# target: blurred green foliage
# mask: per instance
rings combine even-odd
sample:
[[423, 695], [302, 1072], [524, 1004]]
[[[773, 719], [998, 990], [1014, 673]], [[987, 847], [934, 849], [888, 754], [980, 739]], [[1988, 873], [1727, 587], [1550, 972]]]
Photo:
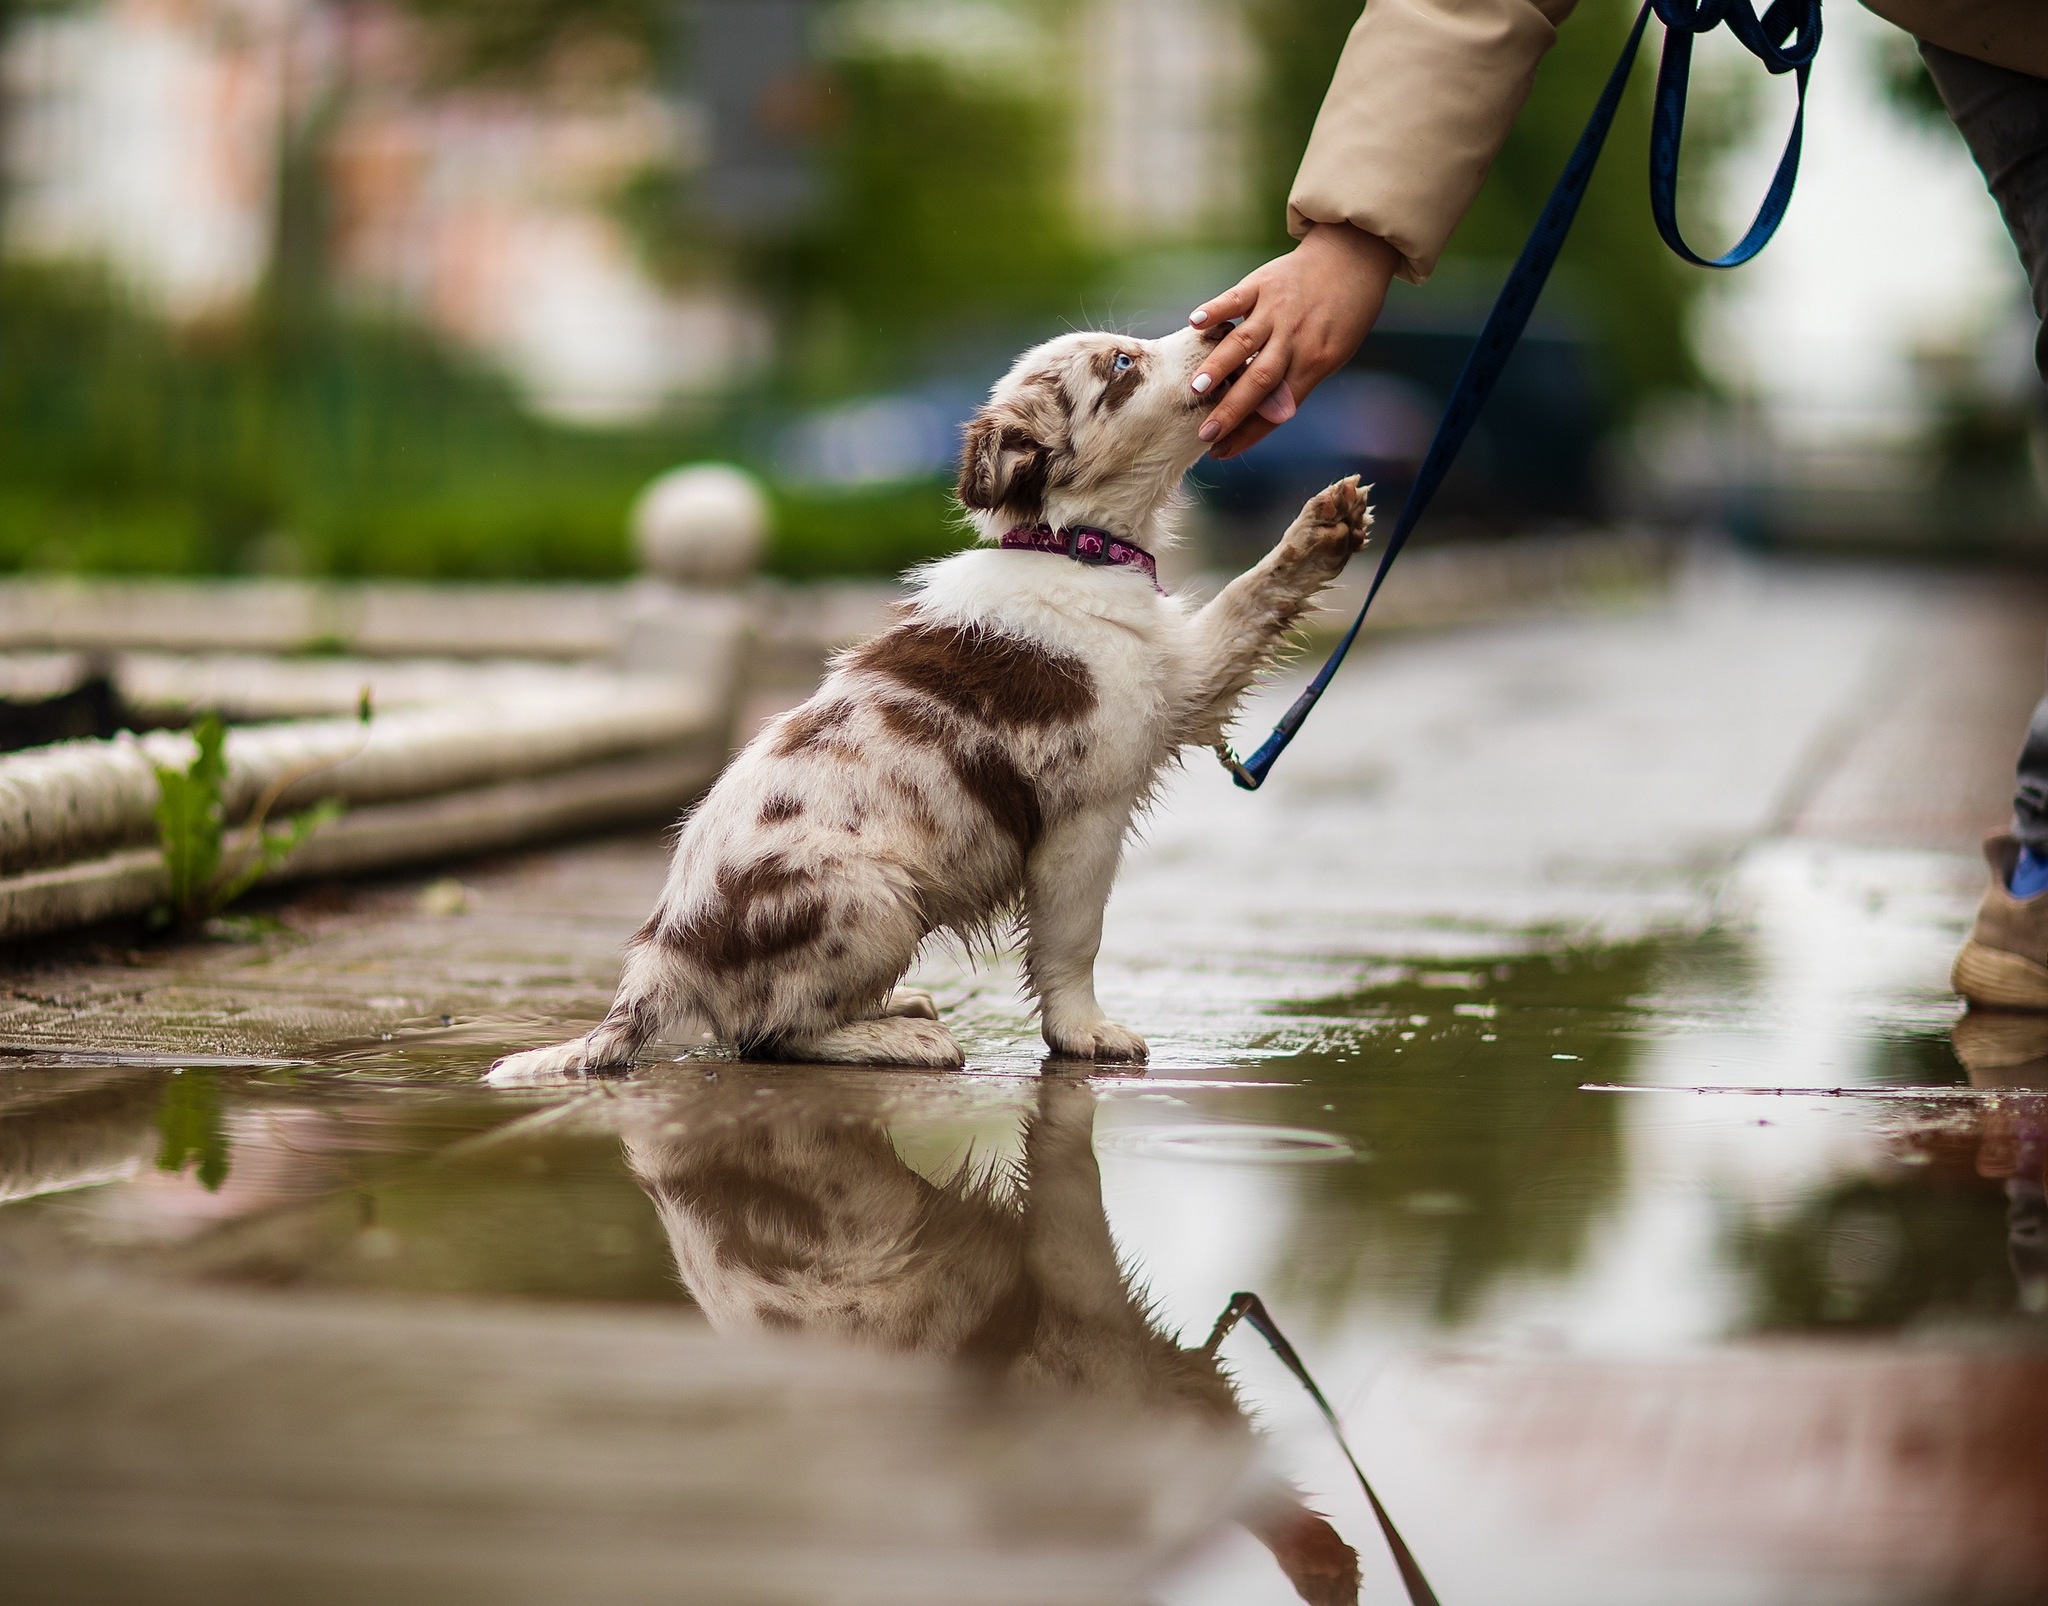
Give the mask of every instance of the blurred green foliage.
[[[1660, 242], [1650, 218], [1647, 191], [1647, 148], [1656, 35], [1654, 28], [1545, 299], [1581, 324], [1596, 341], [1607, 381], [1624, 407], [1653, 390], [1696, 386], [1700, 377], [1686, 339], [1687, 307], [1707, 283], [1707, 272], [1683, 266]], [[1539, 70], [1532, 94], [1468, 216], [1452, 238], [1443, 262], [1503, 269], [1518, 252], [1578, 138], [1637, 10], [1633, 0], [1582, 0]], [[1253, 15], [1267, 60], [1261, 215], [1271, 220], [1273, 247], [1284, 246], [1285, 198], [1346, 35], [1360, 13], [1359, 0], [1256, 0]], [[1699, 176], [1712, 147], [1732, 132], [1702, 89], [1695, 91], [1684, 159], [1685, 172]]]
[[1039, 94], [965, 79], [929, 58], [842, 60], [829, 80], [834, 126], [821, 151], [829, 201], [815, 226], [768, 257], [767, 278], [787, 299], [796, 337], [788, 342], [795, 390], [806, 398], [884, 388], [926, 359], [930, 347], [974, 325], [1040, 324], [1072, 309], [1105, 265], [1080, 239], [1067, 194], [1068, 159], [1060, 110]]
[[132, 309], [110, 290], [65, 274], [15, 269], [0, 274], [0, 566], [147, 572], [269, 571], [430, 577], [605, 576], [626, 572], [625, 510], [645, 478], [676, 460], [676, 443], [651, 433], [585, 432], [533, 419], [506, 384], [412, 329], [335, 319], [283, 325], [261, 318], [180, 330]]
[[959, 549], [970, 540], [947, 485], [926, 482], [845, 492], [780, 488], [774, 493], [775, 531], [767, 565], [774, 574], [798, 580], [853, 574], [890, 574]]

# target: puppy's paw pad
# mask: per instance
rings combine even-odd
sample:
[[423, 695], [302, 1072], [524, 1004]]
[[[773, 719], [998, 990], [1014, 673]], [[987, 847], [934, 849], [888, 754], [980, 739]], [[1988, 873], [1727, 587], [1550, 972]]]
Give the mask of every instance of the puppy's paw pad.
[[1362, 485], [1358, 476], [1353, 475], [1326, 488], [1306, 504], [1299, 526], [1304, 544], [1318, 548], [1340, 550], [1347, 557], [1365, 544], [1372, 522], [1372, 514], [1368, 499], [1370, 487]]
[[1070, 1057], [1108, 1062], [1143, 1063], [1149, 1058], [1149, 1046], [1139, 1034], [1126, 1027], [1105, 1020], [1077, 1027], [1048, 1028], [1045, 1034], [1048, 1044], [1056, 1053]]
[[505, 1087], [559, 1085], [577, 1081], [588, 1068], [588, 1046], [585, 1040], [578, 1039], [571, 1042], [509, 1055], [495, 1062], [482, 1079], [490, 1085]]

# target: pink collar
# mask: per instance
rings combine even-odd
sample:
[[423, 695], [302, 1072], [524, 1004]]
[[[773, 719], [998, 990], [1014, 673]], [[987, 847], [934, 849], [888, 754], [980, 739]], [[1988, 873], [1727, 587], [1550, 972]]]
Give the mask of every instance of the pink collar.
[[1156, 559], [1148, 551], [1096, 527], [1076, 526], [1060, 529], [1040, 525], [1015, 527], [1002, 534], [999, 545], [1002, 550], [1034, 551], [1064, 556], [1090, 566], [1115, 566], [1139, 569], [1158, 588]]

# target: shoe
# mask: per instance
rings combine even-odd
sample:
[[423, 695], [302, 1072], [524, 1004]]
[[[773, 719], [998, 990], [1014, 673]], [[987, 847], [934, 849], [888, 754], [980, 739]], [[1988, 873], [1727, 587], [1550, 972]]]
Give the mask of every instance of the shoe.
[[1952, 1027], [1952, 1044], [1957, 1057], [1965, 1069], [1972, 1087], [1983, 1089], [2048, 1089], [2048, 1014], [2007, 1010], [1988, 1010], [1972, 1006]]
[[2021, 849], [2016, 837], [2001, 834], [1987, 838], [1983, 850], [1994, 879], [1979, 905], [1973, 930], [1952, 965], [1952, 989], [1975, 1005], [2003, 1009], [2048, 1010], [2048, 892], [2023, 899], [2014, 897], [2007, 886]]

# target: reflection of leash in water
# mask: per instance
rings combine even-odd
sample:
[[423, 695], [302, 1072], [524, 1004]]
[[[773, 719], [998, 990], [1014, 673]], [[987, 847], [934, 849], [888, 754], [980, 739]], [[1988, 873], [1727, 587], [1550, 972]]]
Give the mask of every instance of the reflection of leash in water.
[[1415, 1559], [1371, 1487], [1348, 1444], [1336, 1414], [1296, 1353], [1256, 1294], [1248, 1291], [1235, 1292], [1214, 1326], [1200, 1353], [1213, 1357], [1223, 1340], [1241, 1320], [1246, 1320], [1264, 1337], [1279, 1360], [1301, 1383], [1325, 1419], [1367, 1499], [1397, 1565], [1412, 1606], [1438, 1606], [1438, 1602]]
[[[1653, 219], [1664, 242], [1682, 259], [1699, 267], [1733, 268], [1755, 256], [1775, 233], [1789, 203], [1798, 166], [1807, 78], [1821, 35], [1820, 0], [1774, 0], [1759, 19], [1750, 0], [1643, 0], [1632, 29], [1582, 134], [1484, 324], [1448, 399], [1368, 589], [1363, 605], [1332, 653], [1256, 752], [1241, 762], [1222, 738], [1214, 749], [1241, 789], [1256, 790], [1322, 695], [1355, 641], [1392, 565], [1448, 472], [1523, 332], [1568, 233], [1624, 94], [1648, 20], [1654, 10], [1666, 33], [1657, 79], [1650, 146], [1650, 194]], [[1783, 154], [1755, 220], [1735, 247], [1717, 258], [1702, 257], [1683, 241], [1676, 218], [1676, 188], [1693, 38], [1724, 25], [1770, 74], [1795, 73], [1800, 104]]]

